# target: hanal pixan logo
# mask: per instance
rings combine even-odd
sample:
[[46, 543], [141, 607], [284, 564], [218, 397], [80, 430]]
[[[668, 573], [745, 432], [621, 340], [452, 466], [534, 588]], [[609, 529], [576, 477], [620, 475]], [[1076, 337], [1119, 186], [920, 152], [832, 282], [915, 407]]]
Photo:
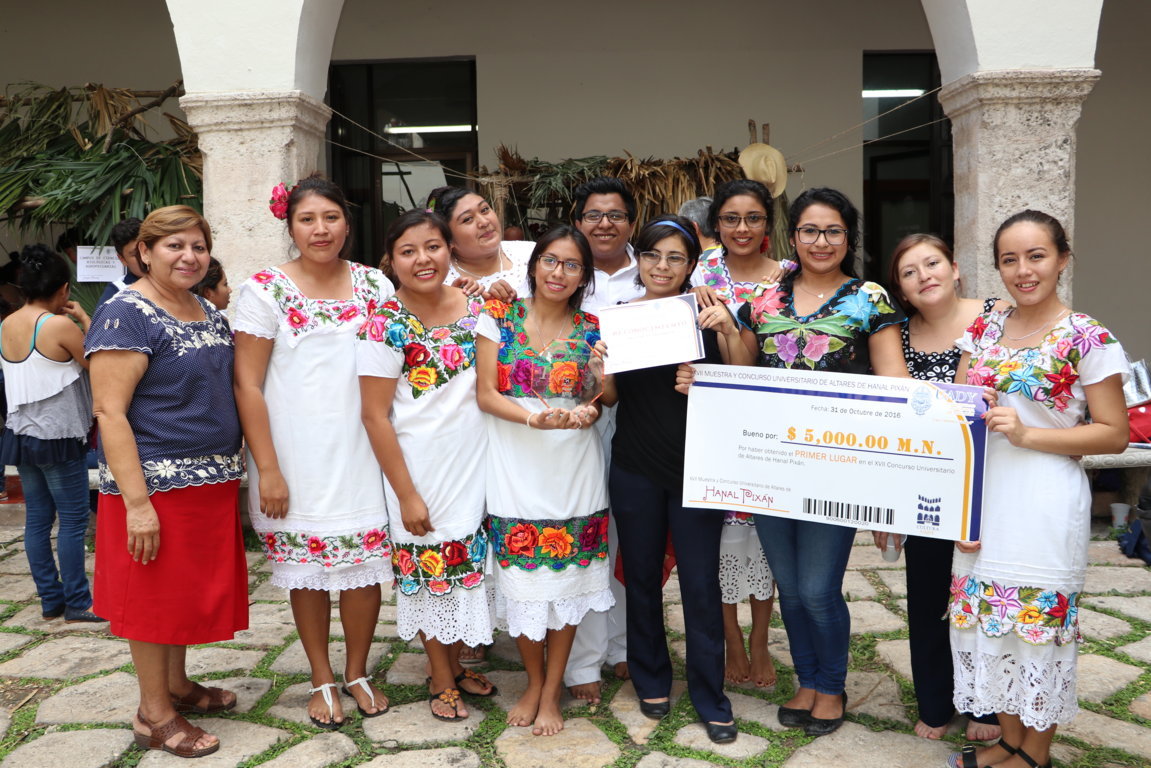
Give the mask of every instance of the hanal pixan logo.
[[941, 520], [941, 497], [931, 498], [918, 495], [917, 513], [916, 524], [918, 530], [925, 531], [935, 531], [940, 528]]
[[931, 408], [933, 399], [932, 390], [925, 386], [916, 389], [913, 393], [910, 400], [910, 404], [916, 415], [922, 416]]

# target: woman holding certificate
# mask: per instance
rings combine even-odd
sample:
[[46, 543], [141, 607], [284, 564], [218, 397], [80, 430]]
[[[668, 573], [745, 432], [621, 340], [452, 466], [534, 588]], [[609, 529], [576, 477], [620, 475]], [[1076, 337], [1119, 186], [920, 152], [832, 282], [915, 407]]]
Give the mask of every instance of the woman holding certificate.
[[[669, 713], [672, 665], [667, 646], [662, 603], [662, 582], [665, 545], [669, 531], [675, 548], [686, 631], [688, 692], [712, 742], [725, 743], [737, 738], [730, 702], [724, 692], [724, 634], [719, 575], [721, 534], [725, 520], [723, 511], [683, 508], [682, 495], [687, 398], [675, 390], [675, 364], [621, 372], [605, 378], [603, 405], [619, 403], [609, 482], [627, 590], [627, 662], [644, 715], [658, 720]], [[688, 220], [667, 214], [649, 222], [637, 236], [638, 280], [646, 290], [638, 302], [676, 297], [690, 288], [690, 276], [701, 249]], [[703, 330], [705, 362], [750, 364], [753, 359], [742, 344], [734, 317], [721, 302], [700, 310], [698, 324]]]
[[1008, 218], [993, 239], [995, 265], [1016, 306], [979, 315], [958, 343], [964, 354], [959, 371], [968, 383], [996, 389], [999, 403], [984, 415], [988, 430], [983, 521], [979, 542], [960, 542], [954, 557], [949, 611], [957, 709], [980, 713], [997, 712], [1003, 735], [999, 743], [978, 751], [971, 746], [951, 757], [951, 766], [994, 765], [1009, 768], [1050, 765], [1050, 745], [1057, 725], [1071, 721], [1077, 711], [1076, 662], [1079, 638], [1078, 605], [1085, 578], [1090, 524], [1090, 486], [1075, 456], [1120, 452], [1126, 447], [1129, 427], [1121, 384], [1130, 370], [1123, 350], [1113, 335], [1095, 320], [1064, 305], [1057, 292], [1062, 273], [1069, 265], [1072, 253], [1062, 225], [1050, 215], [1029, 209]]
[[[800, 267], [778, 283], [761, 284], [738, 313], [743, 341], [760, 366], [907, 377], [907, 371], [900, 343], [899, 326], [906, 320], [902, 310], [879, 285], [855, 277], [854, 262], [859, 233], [859, 212], [843, 194], [827, 187], [805, 190], [789, 208], [789, 229]], [[833, 732], [841, 726], [846, 705], [845, 685], [851, 620], [842, 593], [842, 580], [856, 531], [849, 527], [760, 515], [756, 520], [757, 532], [778, 586], [780, 610], [788, 633], [799, 689], [779, 710], [779, 722], [785, 726], [803, 729], [807, 735], [818, 736]], [[692, 373], [685, 366], [678, 378], [681, 386], [691, 380]]]
[[516, 641], [528, 675], [528, 688], [508, 714], [509, 725], [532, 726], [535, 735], [553, 735], [564, 728], [559, 702], [565, 668], [578, 624], [588, 611], [605, 611], [615, 603], [609, 587], [607, 498], [602, 443], [592, 426], [600, 414], [600, 406], [580, 398], [593, 384], [588, 374], [592, 348], [599, 339], [598, 318], [579, 310], [585, 291], [592, 291], [594, 262], [590, 244], [579, 230], [563, 224], [539, 239], [527, 265], [529, 296], [507, 303], [493, 299], [485, 304], [476, 329], [477, 400], [486, 417], [488, 440], [487, 505], [490, 542], [496, 565], [496, 615]]

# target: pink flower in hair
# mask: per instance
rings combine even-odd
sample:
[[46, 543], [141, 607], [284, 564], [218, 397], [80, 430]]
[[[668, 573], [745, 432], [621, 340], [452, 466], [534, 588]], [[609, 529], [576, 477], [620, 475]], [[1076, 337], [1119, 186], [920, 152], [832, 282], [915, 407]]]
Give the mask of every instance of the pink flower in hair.
[[269, 209], [276, 218], [282, 220], [287, 218], [289, 192], [283, 182], [274, 187], [272, 191], [272, 196], [269, 202]]

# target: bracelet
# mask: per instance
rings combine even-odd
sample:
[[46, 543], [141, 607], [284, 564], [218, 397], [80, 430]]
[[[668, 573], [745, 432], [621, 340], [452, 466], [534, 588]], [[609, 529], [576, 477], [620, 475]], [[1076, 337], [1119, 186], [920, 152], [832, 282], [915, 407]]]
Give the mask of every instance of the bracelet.
[[529, 412], [527, 418], [526, 416], [525, 422], [526, 426], [530, 428], [533, 428], [530, 422], [531, 418], [534, 414], [535, 413]]

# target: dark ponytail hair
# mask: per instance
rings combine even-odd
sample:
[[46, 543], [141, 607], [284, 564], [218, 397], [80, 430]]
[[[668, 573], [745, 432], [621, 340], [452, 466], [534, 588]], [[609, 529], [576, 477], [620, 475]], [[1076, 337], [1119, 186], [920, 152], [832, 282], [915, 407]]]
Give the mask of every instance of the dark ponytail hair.
[[67, 261], [46, 244], [27, 245], [22, 249], [19, 259], [20, 268], [18, 282], [18, 286], [28, 301], [41, 300], [51, 297], [63, 286], [70, 282], [71, 274]]

